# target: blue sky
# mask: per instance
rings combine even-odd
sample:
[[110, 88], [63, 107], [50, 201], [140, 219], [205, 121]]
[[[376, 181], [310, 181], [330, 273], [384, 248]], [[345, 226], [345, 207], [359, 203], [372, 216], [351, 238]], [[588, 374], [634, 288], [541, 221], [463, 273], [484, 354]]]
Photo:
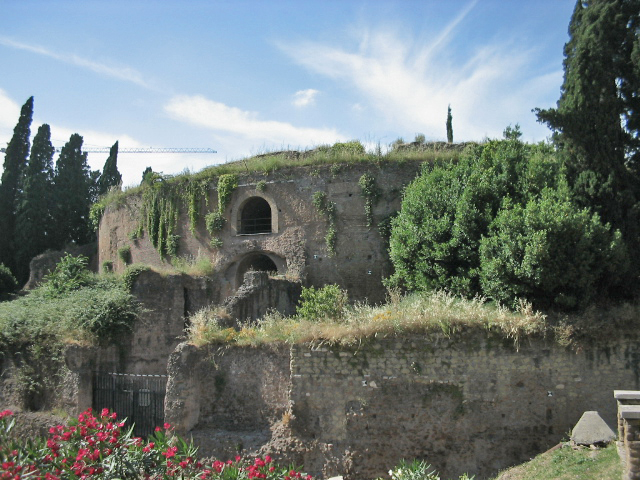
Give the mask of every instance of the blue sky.
[[[218, 154], [120, 154], [117, 162], [126, 186], [137, 184], [145, 167], [171, 174], [285, 148], [307, 149], [316, 145], [359, 139], [370, 149], [379, 142], [384, 147], [400, 137], [410, 142], [420, 132], [429, 140], [444, 140], [447, 106], [451, 104], [455, 142], [500, 137], [506, 125], [520, 123], [526, 141], [543, 141], [551, 133], [536, 121], [531, 108], [555, 106], [562, 81], [562, 53], [574, 0], [449, 0], [395, 1], [377, 0], [135, 1], [0, 0], [0, 145], [5, 146], [18, 119], [20, 107], [30, 95], [36, 99], [32, 134], [42, 122], [51, 124], [54, 146], [63, 146], [73, 132], [83, 136], [87, 147], [109, 147], [118, 139], [121, 147], [211, 147]], [[90, 167], [101, 170], [107, 154], [89, 154]]]

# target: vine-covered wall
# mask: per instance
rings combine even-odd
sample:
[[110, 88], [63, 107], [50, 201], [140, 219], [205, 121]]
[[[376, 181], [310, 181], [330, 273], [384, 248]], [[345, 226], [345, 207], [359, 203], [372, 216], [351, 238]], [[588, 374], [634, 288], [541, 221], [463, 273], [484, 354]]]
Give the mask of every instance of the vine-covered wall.
[[[278, 273], [301, 279], [305, 284], [318, 286], [334, 282], [348, 290], [353, 299], [384, 300], [385, 290], [381, 280], [390, 274], [386, 240], [380, 232], [389, 216], [400, 208], [402, 190], [415, 176], [419, 169], [419, 162], [409, 162], [402, 164], [358, 164], [289, 168], [266, 174], [223, 175], [207, 183], [201, 181], [161, 182], [148, 186], [138, 194], [128, 196], [123, 203], [106, 206], [99, 228], [99, 263], [120, 272], [128, 263], [144, 263], [160, 267], [180, 261], [209, 258], [216, 273], [212, 275], [223, 299], [239, 287], [238, 267], [246, 256], [257, 252], [271, 256], [278, 268]], [[241, 235], [239, 225], [243, 202], [252, 197], [262, 197], [271, 205], [273, 221], [272, 233]], [[331, 208], [330, 216], [313, 202], [321, 196]], [[126, 249], [126, 261], [118, 254]]]

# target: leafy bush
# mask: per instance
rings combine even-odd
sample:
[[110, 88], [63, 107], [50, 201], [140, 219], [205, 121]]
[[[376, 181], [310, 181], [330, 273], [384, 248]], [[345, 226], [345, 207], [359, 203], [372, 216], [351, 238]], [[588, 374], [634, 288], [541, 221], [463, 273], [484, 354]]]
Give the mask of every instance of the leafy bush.
[[127, 245], [127, 246], [120, 247], [118, 250], [118, 256], [122, 262], [126, 265], [130, 263], [131, 261], [131, 247]]
[[87, 268], [88, 262], [88, 258], [82, 255], [75, 257], [71, 254], [67, 254], [60, 259], [53, 272], [51, 272], [44, 277], [44, 287], [49, 296], [58, 296], [80, 288], [89, 284], [90, 280], [91, 274]]
[[109, 273], [113, 272], [113, 261], [111, 260], [106, 260], [102, 262], [102, 271], [105, 273]]
[[339, 319], [343, 317], [348, 301], [348, 296], [345, 290], [340, 289], [338, 285], [332, 284], [316, 289], [313, 287], [303, 288], [299, 304], [297, 310], [297, 315], [308, 320], [315, 320], [331, 318], [332, 319]]
[[0, 263], [0, 295], [4, 295], [9, 293], [13, 293], [17, 288], [18, 284], [16, 279], [9, 268], [4, 265], [5, 264]]
[[149, 266], [142, 264], [132, 264], [127, 267], [124, 272], [122, 278], [123, 284], [128, 291], [131, 291], [136, 280], [139, 275], [144, 272], [149, 270]]
[[[393, 221], [390, 242], [390, 255], [396, 271], [388, 281], [388, 285], [414, 290], [447, 289], [454, 293], [470, 297], [478, 295], [488, 296], [513, 305], [516, 296], [521, 295], [534, 304], [567, 308], [585, 306], [584, 302], [594, 300], [593, 289], [597, 286], [611, 286], [617, 283], [617, 272], [598, 263], [612, 261], [618, 266], [624, 255], [622, 241], [595, 217], [578, 209], [571, 203], [563, 170], [549, 146], [522, 144], [513, 133], [508, 140], [493, 141], [467, 149], [459, 162], [427, 165], [420, 176], [406, 188], [400, 213]], [[575, 260], [594, 267], [593, 273], [586, 271], [579, 284], [588, 291], [578, 296], [574, 283], [579, 267], [567, 269], [546, 264], [546, 259], [567, 266]], [[579, 245], [579, 252], [571, 250], [575, 245]], [[561, 220], [553, 215], [564, 215]]]
[[216, 232], [222, 230], [226, 222], [223, 213], [219, 211], [212, 211], [205, 216], [205, 225], [208, 232], [212, 235]]
[[294, 467], [277, 466], [269, 456], [251, 461], [238, 457], [233, 461], [224, 462], [217, 460], [205, 463], [196, 458], [197, 449], [193, 444], [172, 433], [173, 428], [166, 422], [163, 427], [156, 427], [155, 432], [146, 439], [134, 437], [132, 427], [126, 427], [126, 421], [118, 421], [116, 413], [104, 408], [97, 417], [88, 409], [67, 425], [51, 427], [47, 438], [39, 437], [17, 440], [12, 437], [11, 432], [15, 424], [10, 410], [0, 411], [0, 459], [2, 478], [40, 478], [50, 480], [59, 480], [63, 478], [105, 479], [174, 478], [186, 479], [241, 480], [260, 478], [267, 480], [311, 480], [311, 476], [304, 474]]
[[[440, 476], [432, 466], [421, 460], [414, 460], [411, 462], [407, 462], [403, 460], [393, 469], [389, 470], [389, 474], [392, 480], [440, 480]], [[470, 477], [466, 474], [461, 475], [458, 480], [473, 480], [475, 476]]]
[[546, 190], [539, 199], [530, 200], [525, 206], [513, 205], [507, 200], [490, 227], [489, 234], [481, 240], [480, 251], [482, 290], [487, 296], [512, 306], [521, 298], [535, 299], [537, 307], [553, 307], [561, 309], [571, 309], [592, 303], [612, 286], [618, 284], [628, 267], [628, 256], [619, 231], [611, 232], [608, 225], [603, 225], [598, 215], [592, 213], [587, 209], [579, 209], [557, 191]]

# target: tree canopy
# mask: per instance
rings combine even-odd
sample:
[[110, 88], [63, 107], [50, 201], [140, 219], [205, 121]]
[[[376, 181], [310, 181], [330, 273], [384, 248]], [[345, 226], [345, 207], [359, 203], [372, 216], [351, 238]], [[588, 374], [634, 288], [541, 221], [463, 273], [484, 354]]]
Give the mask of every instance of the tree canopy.
[[0, 236], [0, 263], [15, 271], [16, 262], [15, 257], [15, 244], [14, 240], [16, 219], [17, 200], [21, 190], [24, 171], [29, 153], [30, 143], [30, 129], [32, 121], [34, 98], [30, 97], [22, 107], [19, 119], [5, 153], [4, 168], [0, 182], [0, 228], [2, 232]]

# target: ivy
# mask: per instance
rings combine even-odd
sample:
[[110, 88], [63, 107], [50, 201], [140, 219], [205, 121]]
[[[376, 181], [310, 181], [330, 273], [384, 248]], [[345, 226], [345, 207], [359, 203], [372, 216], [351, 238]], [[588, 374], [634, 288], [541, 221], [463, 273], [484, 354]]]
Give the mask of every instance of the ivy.
[[361, 189], [361, 194], [364, 198], [365, 202], [364, 209], [365, 207], [366, 225], [369, 229], [373, 224], [373, 208], [380, 196], [380, 190], [377, 185], [374, 177], [368, 173], [364, 173], [360, 178], [358, 182]]
[[205, 223], [207, 231], [212, 235], [216, 232], [220, 231], [225, 226], [226, 221], [222, 212], [218, 211], [214, 211], [207, 214], [205, 218]]
[[179, 238], [175, 233], [177, 229], [179, 210], [178, 202], [179, 196], [174, 189], [169, 186], [163, 181], [158, 181], [146, 188], [143, 194], [142, 217], [143, 224], [142, 228], [146, 230], [153, 245], [161, 255], [173, 255], [177, 250], [177, 239]]
[[190, 224], [190, 230], [192, 235], [196, 236], [196, 228], [199, 218], [201, 199], [204, 197], [206, 203], [208, 204], [208, 197], [207, 193], [208, 189], [208, 182], [200, 180], [194, 180], [192, 181], [188, 181], [185, 190], [187, 207]]
[[328, 199], [326, 193], [321, 191], [316, 191], [313, 196], [312, 201], [317, 210], [322, 214], [326, 216], [329, 224], [325, 241], [329, 255], [330, 256], [334, 256], [336, 252], [337, 235], [336, 224], [336, 204]]
[[224, 174], [219, 177], [218, 186], [218, 211], [223, 213], [234, 191], [238, 186], [238, 179], [237, 175], [233, 174]]

